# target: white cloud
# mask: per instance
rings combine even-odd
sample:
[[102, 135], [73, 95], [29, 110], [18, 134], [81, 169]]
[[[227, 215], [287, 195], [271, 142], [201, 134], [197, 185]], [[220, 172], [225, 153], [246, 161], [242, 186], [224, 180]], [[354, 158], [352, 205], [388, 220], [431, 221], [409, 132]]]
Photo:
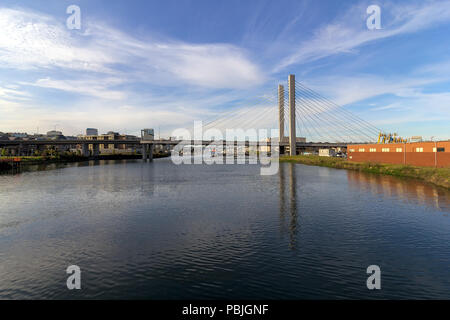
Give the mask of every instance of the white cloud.
[[68, 80], [56, 80], [48, 78], [40, 79], [33, 83], [22, 83], [20, 84], [36, 86], [43, 88], [56, 89], [68, 92], [81, 94], [104, 99], [107, 100], [122, 100], [127, 97], [126, 93], [122, 91], [112, 90], [109, 87], [122, 83], [123, 81], [113, 78], [104, 78], [100, 81], [96, 79]]
[[24, 91], [17, 90], [20, 88], [16, 86], [7, 86], [1, 87], [0, 85], [0, 98], [5, 99], [11, 101], [20, 101], [29, 100], [30, 98], [30, 94]]
[[390, 19], [382, 19], [382, 30], [368, 30], [364, 23], [366, 18], [365, 14], [367, 5], [358, 5], [353, 7], [346, 13], [333, 22], [322, 27], [315, 32], [312, 38], [307, 41], [302, 42], [292, 53], [283, 59], [281, 63], [274, 68], [274, 73], [282, 70], [293, 64], [310, 62], [340, 53], [350, 53], [360, 46], [374, 41], [429, 28], [442, 23], [448, 23], [450, 19], [450, 1], [427, 1], [409, 5], [385, 3], [382, 6], [382, 18], [388, 12]]
[[83, 47], [79, 38], [71, 36], [69, 30], [65, 29], [61, 22], [49, 16], [31, 11], [0, 8], [0, 48], [0, 59], [4, 68], [25, 69], [23, 70], [55, 67], [62, 68], [97, 71], [106, 71], [104, 65], [114, 62], [114, 59], [106, 53], [94, 47], [88, 48]]
[[242, 49], [228, 44], [191, 44], [177, 41], [149, 39], [141, 40], [95, 21], [84, 21], [85, 32], [76, 32], [66, 29], [62, 20], [46, 15], [26, 10], [21, 10], [0, 8], [0, 60], [3, 68], [48, 70], [53, 68], [121, 75], [133, 80], [139, 74], [141, 80], [153, 81], [166, 80], [173, 84], [181, 82], [186, 84], [214, 88], [240, 88], [261, 84], [266, 78], [260, 68], [250, 60]]
[[[14, 103], [4, 104], [0, 98], [1, 131], [19, 131], [34, 132], [38, 126], [42, 132], [53, 129], [56, 123], [59, 130], [63, 130], [64, 134], [75, 135], [84, 132], [85, 128], [90, 127], [98, 128], [103, 133], [111, 130], [135, 134], [139, 134], [140, 129], [148, 127], [155, 128], [161, 127], [163, 136], [169, 136], [174, 128], [191, 128], [196, 120], [203, 120], [205, 124], [213, 119], [222, 118], [221, 126], [226, 125], [232, 127], [241, 123], [253, 121], [268, 104], [262, 100], [257, 103], [250, 104], [254, 108], [248, 112], [243, 112], [248, 110], [249, 104], [231, 104], [236, 97], [232, 95], [205, 95], [198, 94], [185, 94], [175, 99], [171, 96], [162, 95], [158, 96], [148, 96], [142, 101], [124, 103], [122, 100], [107, 100], [102, 97], [67, 103], [63, 107], [50, 105], [33, 101], [28, 101], [20, 104]], [[223, 114], [232, 111], [238, 113], [233, 123], [225, 123]], [[257, 124], [262, 125], [277, 118], [266, 113]], [[225, 104], [232, 105], [228, 110], [214, 110], [214, 106]], [[47, 86], [62, 86], [59, 82], [53, 83], [45, 79]], [[273, 107], [274, 114], [277, 108]]]
[[351, 76], [345, 75], [338, 75], [316, 78], [312, 78], [305, 84], [317, 91], [322, 93], [326, 92], [327, 96], [331, 97], [334, 101], [340, 105], [350, 104], [370, 98], [389, 94], [403, 98], [412, 98], [425, 87], [431, 85], [445, 81], [450, 79], [450, 75], [444, 77], [439, 74], [425, 74], [412, 72], [412, 74], [387, 77], [369, 74], [355, 74]]

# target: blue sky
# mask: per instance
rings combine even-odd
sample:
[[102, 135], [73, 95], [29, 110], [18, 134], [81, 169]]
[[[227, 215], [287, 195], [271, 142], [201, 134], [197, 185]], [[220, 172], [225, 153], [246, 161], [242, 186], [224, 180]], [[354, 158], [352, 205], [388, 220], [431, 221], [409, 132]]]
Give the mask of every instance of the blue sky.
[[[278, 83], [285, 81], [290, 73], [296, 74], [298, 80], [349, 109], [356, 114], [388, 132], [396, 132], [404, 136], [419, 135], [444, 139], [450, 138], [450, 1], [255, 1], [210, 0], [206, 1], [125, 1], [121, 0], [57, 1], [42, 0], [14, 1], [5, 0], [0, 3], [0, 131], [44, 132], [56, 128], [67, 134], [81, 134], [86, 127], [97, 127], [103, 132], [112, 130], [136, 134], [144, 127], [161, 127], [162, 134], [168, 134], [175, 128], [189, 126], [196, 120], [211, 118], [224, 111], [259, 103], [261, 96], [274, 94]], [[81, 8], [81, 30], [68, 30], [66, 26], [66, 8], [73, 3]], [[381, 7], [381, 30], [368, 30], [366, 7], [375, 3]]]

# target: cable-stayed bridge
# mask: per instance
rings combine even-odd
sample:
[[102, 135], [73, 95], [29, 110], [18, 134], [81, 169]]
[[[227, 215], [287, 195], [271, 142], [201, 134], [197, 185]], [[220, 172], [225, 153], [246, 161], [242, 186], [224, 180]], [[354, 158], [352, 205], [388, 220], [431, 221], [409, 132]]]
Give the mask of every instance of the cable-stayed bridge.
[[277, 90], [260, 98], [267, 105], [236, 109], [223, 114], [204, 125], [204, 130], [217, 129], [222, 132], [229, 128], [241, 128], [245, 130], [267, 128], [279, 128], [278, 140], [281, 146], [288, 146], [293, 155], [299, 146], [324, 146], [333, 147], [340, 146], [344, 147], [351, 144], [374, 142], [381, 130], [358, 116], [301, 83], [295, 81], [295, 75], [290, 75], [287, 84], [280, 84]]
[[[309, 147], [318, 148], [345, 147], [349, 144], [367, 143], [376, 141], [377, 136], [382, 131], [361, 118], [301, 83], [295, 81], [295, 75], [290, 75], [287, 84], [281, 84], [269, 94], [262, 96], [254, 106], [237, 108], [218, 115], [214, 118], [202, 125], [202, 130], [205, 134], [200, 139], [190, 138], [166, 140], [142, 137], [140, 141], [132, 140], [85, 140], [81, 139], [73, 140], [26, 140], [0, 141], [0, 146], [17, 146], [19, 155], [28, 146], [44, 146], [81, 145], [82, 155], [87, 155], [92, 148], [94, 157], [99, 155], [99, 144], [131, 145], [142, 144], [143, 159], [152, 158], [153, 150], [155, 145], [176, 145], [182, 143], [186, 145], [209, 145], [213, 143], [217, 145], [239, 145], [250, 146], [252, 137], [245, 136], [240, 140], [234, 137], [230, 139], [224, 136], [218, 141], [217, 134], [209, 134], [215, 137], [208, 137], [207, 132], [224, 132], [228, 129], [240, 129], [247, 134], [252, 130], [270, 129], [278, 129], [277, 137], [270, 136], [270, 139], [277, 139], [281, 153], [287, 147], [291, 155], [296, 154], [298, 149]], [[256, 145], [262, 144], [260, 137], [256, 137]]]

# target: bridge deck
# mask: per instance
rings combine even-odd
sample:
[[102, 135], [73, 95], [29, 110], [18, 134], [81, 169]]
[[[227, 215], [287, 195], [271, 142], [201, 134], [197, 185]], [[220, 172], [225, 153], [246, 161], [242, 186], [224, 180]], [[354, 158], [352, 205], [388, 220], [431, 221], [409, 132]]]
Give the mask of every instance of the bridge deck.
[[[172, 140], [151, 140], [146, 141], [136, 140], [0, 140], [0, 146], [26, 146], [33, 145], [31, 146], [40, 145], [78, 145], [89, 144], [93, 145], [108, 144], [119, 144], [132, 145], [141, 144], [164, 145], [177, 145], [181, 143], [188, 145], [211, 145], [209, 144], [218, 145], [220, 144], [225, 145], [232, 145], [233, 141], [221, 141], [217, 142], [209, 141], [200, 141], [192, 140], [188, 141]], [[296, 142], [297, 147], [320, 147], [327, 148], [334, 147], [347, 147], [347, 145], [356, 144], [361, 144], [359, 143], [330, 143], [308, 142]], [[245, 146], [253, 145], [257, 146], [262, 145], [270, 145], [270, 143], [264, 142], [234, 141], [234, 145], [247, 145]], [[279, 146], [288, 146], [289, 142], [282, 142]]]

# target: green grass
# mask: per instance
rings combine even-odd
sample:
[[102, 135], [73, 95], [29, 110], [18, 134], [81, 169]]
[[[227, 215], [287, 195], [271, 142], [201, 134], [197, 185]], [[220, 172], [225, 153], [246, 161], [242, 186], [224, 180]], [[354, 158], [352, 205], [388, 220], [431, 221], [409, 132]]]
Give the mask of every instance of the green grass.
[[43, 161], [49, 159], [53, 159], [52, 157], [36, 156], [22, 156], [18, 157], [12, 156], [4, 156], [0, 158], [3, 160], [9, 160], [20, 159], [22, 163], [23, 162], [36, 162]]
[[300, 155], [298, 156], [284, 156], [280, 157], [280, 162], [288, 162], [299, 163], [307, 165], [321, 166], [333, 168], [354, 170], [371, 173], [388, 175], [392, 176], [412, 178], [417, 179], [440, 186], [445, 188], [450, 189], [450, 168], [415, 167], [413, 166], [390, 164], [383, 164], [367, 162], [351, 162], [341, 158], [325, 157]]

